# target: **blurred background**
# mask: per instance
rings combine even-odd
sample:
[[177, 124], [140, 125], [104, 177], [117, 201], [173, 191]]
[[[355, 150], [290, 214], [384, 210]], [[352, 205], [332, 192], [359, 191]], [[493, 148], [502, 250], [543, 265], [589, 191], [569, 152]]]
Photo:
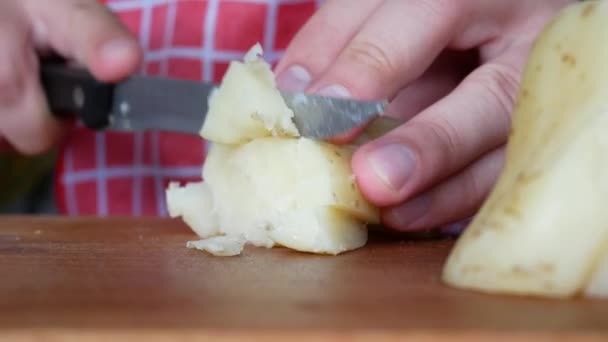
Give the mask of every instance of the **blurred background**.
[[9, 151], [0, 152], [0, 214], [56, 214], [57, 212], [54, 200], [53, 182], [54, 176], [54, 167], [56, 159], [56, 152], [54, 151], [48, 153], [40, 156], [32, 157], [22, 156]]

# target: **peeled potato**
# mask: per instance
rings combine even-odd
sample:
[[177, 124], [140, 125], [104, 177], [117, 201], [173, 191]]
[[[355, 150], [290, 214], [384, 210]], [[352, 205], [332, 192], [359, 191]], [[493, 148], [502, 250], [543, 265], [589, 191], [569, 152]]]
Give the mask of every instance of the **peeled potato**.
[[300, 137], [292, 119], [293, 113], [286, 105], [276, 87], [269, 66], [260, 57], [261, 51], [257, 45], [247, 55], [244, 62], [232, 62], [219, 88], [209, 101], [209, 111], [200, 135], [212, 142], [202, 173], [203, 181], [182, 186], [171, 184], [167, 190], [167, 201], [171, 217], [181, 217], [203, 240], [189, 243], [188, 247], [201, 249], [216, 255], [239, 255], [244, 244], [267, 247], [279, 245], [302, 251], [334, 255], [361, 247], [367, 242], [367, 223], [379, 223], [378, 209], [367, 202], [358, 189], [350, 165], [353, 147], [335, 145]]
[[284, 102], [276, 86], [274, 76], [269, 66], [265, 61], [257, 57], [263, 53], [259, 44], [252, 48], [245, 58], [244, 62], [232, 61], [219, 88], [210, 95], [209, 102], [209, 110], [206, 116], [204, 124], [201, 130], [201, 135], [209, 141], [225, 144], [240, 144], [256, 138], [271, 136], [290, 136], [294, 137], [299, 135], [296, 127], [292, 120], [293, 113]]
[[608, 211], [605, 206], [608, 195], [608, 101], [608, 3], [604, 1], [588, 1], [572, 5], [563, 11], [540, 35], [532, 51], [524, 73], [513, 119], [513, 131], [507, 145], [506, 165], [494, 189], [476, 217], [457, 242], [444, 267], [443, 278], [448, 285], [492, 293], [504, 293], [562, 298], [582, 293], [597, 296], [608, 296]]

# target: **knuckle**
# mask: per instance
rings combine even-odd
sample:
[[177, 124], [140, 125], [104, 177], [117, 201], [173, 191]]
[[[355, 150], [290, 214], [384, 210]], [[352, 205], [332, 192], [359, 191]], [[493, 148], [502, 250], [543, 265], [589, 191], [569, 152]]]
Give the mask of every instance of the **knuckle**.
[[465, 8], [462, 1], [444, 0], [420, 0], [419, 4], [423, 9], [431, 18], [435, 18], [446, 24], [450, 23], [462, 17], [462, 13]]
[[483, 94], [487, 95], [489, 100], [494, 104], [498, 106], [498, 113], [502, 115], [505, 120], [510, 121], [510, 115], [514, 106], [519, 85], [520, 75], [520, 71], [515, 68], [503, 64], [489, 63], [482, 67], [473, 80], [482, 88]]
[[463, 149], [461, 136], [451, 122], [446, 119], [437, 118], [433, 121], [429, 121], [425, 122], [421, 131], [424, 141], [430, 142], [427, 148], [431, 148], [435, 151], [426, 151], [433, 155], [434, 155], [441, 164], [450, 165], [454, 165], [461, 154], [462, 149]]
[[397, 64], [391, 56], [391, 54], [382, 46], [387, 45], [377, 42], [357, 40], [352, 42], [350, 45], [345, 48], [344, 54], [348, 62], [357, 65], [357, 69], [353, 70], [361, 70], [362, 67], [372, 72], [377, 78], [377, 80], [389, 80], [394, 78], [398, 73]]

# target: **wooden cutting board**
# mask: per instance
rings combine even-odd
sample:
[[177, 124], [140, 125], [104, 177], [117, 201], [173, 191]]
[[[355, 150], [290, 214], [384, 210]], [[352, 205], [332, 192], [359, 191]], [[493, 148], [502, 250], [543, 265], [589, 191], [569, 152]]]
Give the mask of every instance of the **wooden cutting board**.
[[512, 341], [517, 337], [536, 341], [563, 338], [584, 338], [608, 341], [608, 302], [577, 299], [560, 301], [485, 295], [448, 288], [441, 284], [439, 277], [442, 265], [453, 241], [408, 241], [375, 237], [365, 248], [336, 257], [305, 254], [279, 248], [271, 250], [248, 248], [242, 256], [221, 258], [185, 248], [185, 241], [196, 238], [180, 221], [157, 219], [93, 219], [2, 217], [0, 223], [0, 338], [12, 341], [117, 341], [121, 340], [154, 341], [191, 341], [199, 337], [239, 341], [245, 339], [289, 341], [319, 339], [328, 340], [358, 338], [373, 340], [415, 337], [421, 340], [440, 340], [485, 341], [496, 338]]

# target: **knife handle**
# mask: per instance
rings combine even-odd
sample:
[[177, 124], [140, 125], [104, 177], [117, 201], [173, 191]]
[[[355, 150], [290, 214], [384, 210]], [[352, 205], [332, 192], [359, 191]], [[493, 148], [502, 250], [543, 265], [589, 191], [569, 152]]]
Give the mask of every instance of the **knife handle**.
[[83, 122], [86, 127], [97, 130], [102, 129], [109, 125], [113, 102], [114, 85], [97, 81], [86, 69], [68, 65], [62, 58], [52, 57], [41, 59], [40, 68], [41, 83], [47, 99], [51, 113], [58, 118], [63, 118], [75, 116]]

